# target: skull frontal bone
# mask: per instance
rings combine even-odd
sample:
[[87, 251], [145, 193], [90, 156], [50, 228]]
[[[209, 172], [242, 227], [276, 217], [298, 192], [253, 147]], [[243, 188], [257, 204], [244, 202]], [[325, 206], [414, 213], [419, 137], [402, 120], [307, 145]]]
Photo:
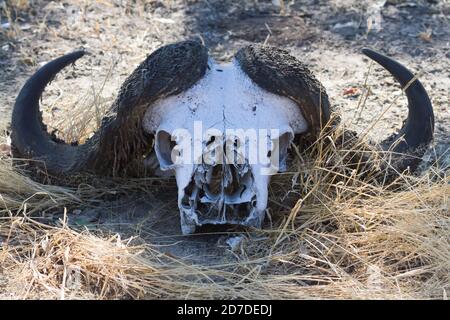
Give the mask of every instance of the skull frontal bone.
[[209, 68], [204, 77], [188, 90], [180, 94], [159, 100], [146, 112], [143, 122], [144, 129], [155, 136], [155, 151], [161, 170], [173, 171], [177, 181], [181, 225], [183, 234], [193, 233], [197, 227], [206, 224], [238, 224], [260, 228], [264, 218], [268, 200], [268, 186], [271, 174], [284, 169], [288, 147], [295, 134], [305, 132], [308, 128], [298, 106], [292, 100], [268, 92], [257, 86], [241, 69], [236, 61], [221, 66], [210, 60], [208, 64]]

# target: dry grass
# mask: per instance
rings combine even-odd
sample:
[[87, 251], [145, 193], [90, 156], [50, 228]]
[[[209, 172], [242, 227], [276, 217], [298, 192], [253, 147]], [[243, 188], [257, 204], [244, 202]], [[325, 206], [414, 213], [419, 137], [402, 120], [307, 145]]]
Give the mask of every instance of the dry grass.
[[[185, 260], [165, 254], [150, 243], [138, 243], [132, 239], [122, 240], [119, 234], [103, 231], [73, 228], [64, 219], [55, 225], [38, 221], [48, 209], [64, 211], [66, 206], [91, 204], [112, 190], [119, 192], [131, 192], [144, 186], [139, 180], [128, 181], [128, 185], [112, 181], [104, 189], [86, 184], [73, 188], [45, 185], [32, 181], [23, 173], [11, 168], [9, 158], [0, 161], [0, 213], [0, 240], [2, 238], [0, 283], [4, 298], [110, 299], [123, 298], [237, 298], [284, 299], [329, 298], [362, 299], [446, 298], [450, 283], [450, 258], [448, 197], [450, 189], [447, 173], [433, 167], [419, 177], [404, 175], [399, 178], [401, 187], [384, 186], [369, 179], [363, 179], [351, 172], [338, 160], [348, 151], [318, 143], [315, 148], [320, 156], [306, 168], [276, 177], [271, 187], [272, 196], [277, 199], [287, 192], [296, 199], [286, 214], [274, 213], [273, 227], [257, 232], [244, 234], [246, 239], [238, 250], [232, 253], [233, 259], [219, 264], [207, 265], [192, 264]], [[294, 166], [298, 165], [304, 168], [304, 162], [300, 160]]]

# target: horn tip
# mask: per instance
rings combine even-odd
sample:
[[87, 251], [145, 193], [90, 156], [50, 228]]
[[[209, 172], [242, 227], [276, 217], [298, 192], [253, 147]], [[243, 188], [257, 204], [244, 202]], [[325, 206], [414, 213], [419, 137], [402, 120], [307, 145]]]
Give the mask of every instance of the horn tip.
[[375, 51], [369, 48], [365, 47], [363, 48], [361, 49], [363, 50], [361, 50], [364, 55], [368, 56], [368, 57], [373, 59], [372, 57], [376, 55], [378, 55], [380, 54]]

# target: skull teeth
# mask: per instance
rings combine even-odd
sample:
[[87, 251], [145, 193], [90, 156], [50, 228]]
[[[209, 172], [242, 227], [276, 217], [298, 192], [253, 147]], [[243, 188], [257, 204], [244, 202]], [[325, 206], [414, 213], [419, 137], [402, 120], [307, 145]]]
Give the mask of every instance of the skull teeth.
[[[189, 234], [194, 232], [196, 226], [207, 224], [237, 224], [260, 228], [264, 215], [259, 212], [256, 208], [256, 196], [253, 176], [251, 170], [245, 165], [238, 166], [230, 165], [217, 166], [217, 167], [201, 165], [196, 168], [189, 184], [184, 190], [184, 192], [180, 207], [182, 230], [183, 234]], [[216, 185], [220, 186], [219, 191]]]

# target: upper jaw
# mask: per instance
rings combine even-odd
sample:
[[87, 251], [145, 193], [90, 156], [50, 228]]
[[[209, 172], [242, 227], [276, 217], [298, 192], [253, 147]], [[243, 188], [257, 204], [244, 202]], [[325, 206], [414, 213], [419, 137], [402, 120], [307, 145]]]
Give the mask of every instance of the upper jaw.
[[180, 209], [181, 225], [182, 233], [185, 235], [191, 234], [195, 232], [196, 228], [205, 225], [223, 225], [227, 224], [234, 225], [239, 225], [261, 229], [265, 211], [259, 212], [252, 203], [245, 203], [237, 205], [223, 205], [222, 210], [218, 210], [214, 205], [210, 205], [204, 206], [203, 210], [206, 214], [202, 212], [181, 206]]
[[[239, 225], [257, 228], [261, 228], [265, 213], [265, 206], [260, 203], [259, 193], [255, 185], [255, 181], [250, 166], [246, 165], [240, 166], [223, 166], [221, 176], [215, 181], [211, 174], [212, 167], [203, 164], [195, 167], [189, 184], [179, 192], [178, 204], [180, 211], [181, 225], [183, 234], [191, 234], [195, 231], [196, 227], [209, 224], [218, 225], [228, 224]], [[262, 211], [258, 208], [264, 208]]]

